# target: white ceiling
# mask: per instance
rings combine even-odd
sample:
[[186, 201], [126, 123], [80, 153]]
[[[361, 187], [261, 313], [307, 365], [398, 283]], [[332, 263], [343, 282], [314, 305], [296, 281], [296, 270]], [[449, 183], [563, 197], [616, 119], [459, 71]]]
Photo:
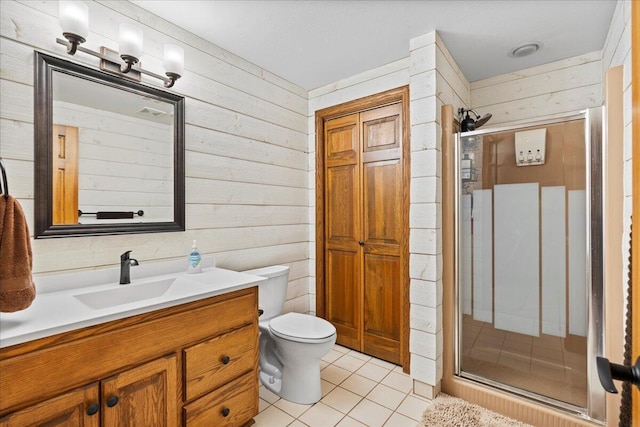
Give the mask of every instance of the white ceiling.
[[[616, 0], [470, 0], [446, 1], [294, 0], [271, 0], [255, 1], [233, 0], [187, 0], [177, 1], [155, 0], [132, 0], [136, 4], [245, 59], [308, 90], [313, 89], [408, 56], [410, 39], [437, 30], [468, 80], [474, 81], [602, 49], [616, 4]], [[506, 53], [522, 42], [541, 42], [544, 48], [529, 57], [512, 59]], [[188, 56], [185, 60], [188, 69]]]

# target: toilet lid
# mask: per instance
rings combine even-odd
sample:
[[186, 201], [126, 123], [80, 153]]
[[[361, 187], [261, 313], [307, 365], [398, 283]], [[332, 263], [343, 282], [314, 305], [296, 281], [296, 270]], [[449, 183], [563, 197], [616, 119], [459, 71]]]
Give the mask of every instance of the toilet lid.
[[292, 312], [277, 317], [271, 320], [269, 326], [272, 333], [282, 338], [297, 341], [323, 340], [332, 336], [336, 333], [336, 329], [332, 324], [325, 320], [314, 316]]

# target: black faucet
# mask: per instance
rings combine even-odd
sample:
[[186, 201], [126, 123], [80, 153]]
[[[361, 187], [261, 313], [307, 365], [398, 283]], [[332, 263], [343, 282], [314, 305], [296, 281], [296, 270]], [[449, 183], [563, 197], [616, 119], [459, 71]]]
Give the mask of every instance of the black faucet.
[[122, 285], [126, 284], [130, 284], [130, 267], [131, 265], [135, 266], [139, 265], [138, 261], [134, 258], [130, 258], [129, 254], [132, 252], [130, 250], [125, 252], [121, 255], [120, 274], [120, 284]]

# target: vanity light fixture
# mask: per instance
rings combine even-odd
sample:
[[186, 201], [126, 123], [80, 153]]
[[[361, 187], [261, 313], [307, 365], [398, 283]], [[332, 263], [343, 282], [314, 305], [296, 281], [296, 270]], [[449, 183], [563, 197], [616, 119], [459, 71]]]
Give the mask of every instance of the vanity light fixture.
[[119, 52], [107, 48], [102, 46], [99, 52], [79, 46], [86, 41], [88, 33], [88, 8], [86, 4], [77, 0], [60, 0], [59, 5], [59, 18], [65, 40], [57, 38], [57, 43], [67, 46], [67, 54], [74, 55], [78, 50], [101, 59], [100, 66], [102, 70], [124, 75], [140, 82], [140, 75], [145, 74], [163, 80], [165, 88], [171, 88], [177, 79], [181, 77], [184, 71], [184, 51], [182, 47], [171, 44], [164, 45], [164, 64], [166, 77], [154, 73], [141, 68], [139, 61], [143, 53], [143, 31], [130, 23], [122, 23], [119, 27]]

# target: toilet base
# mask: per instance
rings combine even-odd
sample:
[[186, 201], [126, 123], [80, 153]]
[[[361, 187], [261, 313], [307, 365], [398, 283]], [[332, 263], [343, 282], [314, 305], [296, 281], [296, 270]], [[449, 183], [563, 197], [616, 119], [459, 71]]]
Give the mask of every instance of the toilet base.
[[[283, 399], [300, 404], [313, 404], [317, 402], [322, 398], [319, 361], [311, 370], [309, 364], [299, 367], [290, 367], [284, 366], [282, 379], [275, 378], [261, 371], [259, 375], [262, 384], [269, 390]], [[287, 381], [287, 378], [294, 380]]]

